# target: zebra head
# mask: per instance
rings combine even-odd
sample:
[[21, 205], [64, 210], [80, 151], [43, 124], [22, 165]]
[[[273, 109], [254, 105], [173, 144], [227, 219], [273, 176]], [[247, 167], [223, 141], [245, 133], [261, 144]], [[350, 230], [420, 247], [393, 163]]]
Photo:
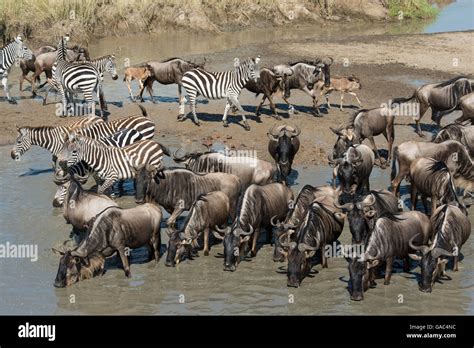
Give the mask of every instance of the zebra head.
[[112, 55], [108, 57], [105, 65], [105, 71], [107, 71], [111, 75], [113, 80], [117, 80], [118, 79], [118, 75], [116, 70], [116, 66], [115, 59], [116, 59], [115, 55]]
[[25, 46], [20, 35], [18, 35], [15, 39], [16, 45], [17, 43], [16, 58], [19, 59], [23, 59], [28, 60], [32, 59], [33, 55], [32, 51]]
[[20, 161], [21, 157], [26, 151], [30, 149], [32, 145], [31, 134], [30, 129], [27, 127], [20, 127], [22, 128], [17, 127], [17, 131], [18, 133], [15, 144], [11, 152], [11, 158], [15, 160], [16, 161]]
[[248, 58], [241, 63], [239, 62], [238, 58], [235, 58], [234, 63], [234, 64], [241, 75], [241, 78], [246, 81], [253, 80], [254, 80], [256, 83], [259, 76], [258, 71], [258, 66], [257, 66], [260, 60], [260, 56], [255, 57], [257, 58]]
[[72, 132], [67, 135], [64, 143], [57, 157], [57, 162], [61, 168], [65, 170], [70, 167], [80, 162], [82, 158], [84, 140], [81, 136], [77, 136], [75, 132]]

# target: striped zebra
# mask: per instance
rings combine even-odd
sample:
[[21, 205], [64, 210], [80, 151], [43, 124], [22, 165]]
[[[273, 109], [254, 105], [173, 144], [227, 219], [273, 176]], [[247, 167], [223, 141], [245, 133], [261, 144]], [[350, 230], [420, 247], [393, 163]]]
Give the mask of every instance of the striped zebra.
[[[65, 117], [68, 113], [67, 92], [71, 92], [71, 96], [75, 92], [79, 92], [83, 93], [87, 106], [88, 113], [94, 114], [95, 104], [92, 92], [97, 91], [98, 99], [101, 88], [101, 77], [97, 68], [92, 64], [88, 62], [68, 62], [66, 59], [66, 43], [70, 37], [61, 37], [58, 47], [58, 51], [57, 58], [52, 68], [52, 85], [57, 88], [61, 96], [62, 102], [62, 106], [59, 115]], [[101, 104], [101, 117], [103, 117], [103, 110]]]
[[12, 42], [0, 49], [0, 71], [1, 81], [3, 85], [7, 100], [12, 104], [17, 104], [15, 100], [10, 96], [8, 86], [8, 75], [14, 62], [18, 59], [24, 59], [28, 60], [32, 59], [32, 52], [24, 45], [21, 37], [17, 36]]
[[148, 117], [145, 109], [141, 106], [139, 106], [142, 111], [143, 116], [128, 116], [106, 123], [99, 117], [84, 117], [67, 125], [53, 127], [49, 126], [35, 127], [25, 127], [17, 128], [18, 134], [15, 144], [11, 152], [12, 159], [19, 161], [22, 155], [34, 145], [42, 147], [48, 150], [56, 157], [63, 145], [66, 134], [73, 130], [80, 133], [82, 128], [88, 128], [87, 135], [95, 139], [106, 138], [119, 131], [125, 129], [132, 129], [138, 132], [142, 135], [142, 139], [149, 139], [153, 138], [155, 130], [155, 125]]
[[118, 148], [104, 145], [96, 140], [73, 133], [70, 133], [58, 157], [58, 162], [61, 168], [65, 170], [70, 167], [81, 161], [87, 162], [91, 170], [95, 171], [103, 182], [98, 188], [98, 193], [103, 193], [109, 189], [116, 181], [121, 180], [133, 179], [136, 173], [135, 168], [145, 164], [151, 165], [160, 170], [164, 169], [162, 161], [163, 154], [169, 155], [168, 150], [158, 143], [152, 140], [142, 140], [123, 148]]
[[[210, 72], [200, 68], [193, 69], [188, 71], [183, 75], [182, 84], [185, 89], [189, 99], [194, 123], [199, 126], [200, 124], [196, 114], [196, 99], [199, 94], [208, 99], [221, 99], [226, 98], [226, 104], [222, 120], [224, 127], [228, 127], [227, 116], [229, 110], [232, 106], [238, 109], [241, 113], [245, 129], [250, 130], [242, 107], [239, 102], [238, 98], [242, 89], [247, 82], [252, 79], [256, 81], [257, 77], [257, 65], [260, 60], [260, 55], [254, 59], [249, 58], [240, 63], [237, 57], [235, 60], [235, 69], [223, 72]], [[185, 99], [180, 100], [180, 114], [177, 121], [183, 121], [185, 117], [184, 107]]]
[[[115, 60], [117, 58], [113, 55], [107, 55], [88, 61], [71, 62], [71, 64], [82, 64], [86, 62], [91, 64], [95, 66], [99, 73], [101, 81], [99, 93], [99, 99], [102, 110], [107, 110], [107, 105], [104, 96], [102, 88], [105, 73], [109, 73], [114, 81], [118, 79]], [[50, 85], [57, 90], [59, 90], [57, 83], [53, 80], [51, 80]], [[43, 105], [46, 105], [49, 89], [46, 93], [43, 101]]]

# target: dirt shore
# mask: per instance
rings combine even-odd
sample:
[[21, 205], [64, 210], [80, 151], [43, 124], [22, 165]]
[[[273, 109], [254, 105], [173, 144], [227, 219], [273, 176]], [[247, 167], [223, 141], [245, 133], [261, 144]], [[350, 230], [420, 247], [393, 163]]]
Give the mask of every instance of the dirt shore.
[[[362, 81], [362, 90], [358, 94], [365, 108], [377, 107], [395, 97], [410, 95], [415, 87], [420, 84], [448, 79], [461, 74], [472, 75], [474, 71], [473, 58], [474, 54], [474, 32], [464, 32], [428, 35], [400, 35], [348, 36], [338, 40], [331, 40], [315, 36], [313, 39], [293, 40], [276, 44], [242, 46], [222, 51], [203, 54], [209, 63], [206, 67], [211, 70], [227, 69], [233, 58], [259, 54], [263, 57], [261, 66], [270, 66], [274, 64], [316, 56], [329, 55], [336, 59], [332, 69], [333, 76], [355, 74]], [[264, 105], [264, 113], [259, 124], [253, 115], [260, 99], [245, 90], [241, 94], [241, 102], [250, 119], [251, 131], [247, 132], [236, 122], [240, 121], [240, 115], [230, 116], [231, 124], [229, 128], [222, 128], [221, 118], [224, 107], [223, 100], [197, 104], [198, 116], [203, 120], [201, 128], [196, 126], [189, 119], [181, 123], [176, 122], [178, 107], [176, 100], [160, 99], [155, 105], [148, 100], [143, 103], [152, 119], [156, 122], [158, 139], [173, 137], [183, 144], [191, 142], [211, 143], [220, 142], [237, 149], [255, 149], [261, 158], [269, 159], [266, 147], [267, 141], [266, 132], [276, 121], [270, 117], [268, 105]], [[316, 164], [326, 162], [327, 155], [336, 140], [329, 128], [346, 121], [350, 114], [357, 110], [356, 103], [350, 95], [344, 98], [344, 112], [339, 111], [339, 94], [334, 92], [330, 99], [334, 107], [328, 111], [321, 109], [324, 116], [317, 118], [311, 114], [311, 99], [301, 91], [293, 91], [290, 100], [298, 110], [298, 114], [288, 116], [287, 107], [278, 96], [275, 100], [283, 121], [298, 125], [302, 130], [302, 147], [296, 159], [296, 164]], [[12, 96], [19, 97], [17, 106], [8, 104], [2, 94], [0, 101], [0, 144], [13, 144], [16, 136], [15, 125], [24, 126], [57, 125], [71, 120], [55, 117], [55, 102], [43, 107], [41, 98], [32, 99], [30, 90], [18, 92], [17, 68], [9, 81]], [[121, 79], [114, 81], [108, 79], [105, 86], [106, 96], [108, 84], [123, 84], [123, 92], [110, 98], [109, 110], [111, 119], [138, 113], [138, 108], [127, 97], [127, 90]], [[396, 122], [396, 145], [408, 140], [419, 139], [412, 129], [413, 119], [401, 116]], [[428, 112], [423, 119], [428, 136], [432, 129], [430, 115]], [[381, 148], [386, 148], [384, 137], [378, 137], [377, 144]], [[155, 95], [159, 95], [164, 87], [155, 85]], [[93, 52], [94, 57], [108, 52]], [[165, 87], [176, 91], [176, 86]], [[322, 97], [319, 103], [325, 103]]]

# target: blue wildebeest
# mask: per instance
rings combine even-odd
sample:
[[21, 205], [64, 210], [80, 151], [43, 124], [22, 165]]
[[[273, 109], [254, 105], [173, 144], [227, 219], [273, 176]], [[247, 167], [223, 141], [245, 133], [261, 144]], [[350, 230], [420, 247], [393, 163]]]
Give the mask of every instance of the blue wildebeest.
[[472, 159], [474, 156], [474, 126], [464, 126], [460, 124], [449, 124], [441, 129], [438, 134], [434, 136], [432, 142], [436, 143], [440, 143], [449, 140], [455, 140], [466, 146]]
[[468, 94], [461, 97], [459, 103], [461, 111], [462, 109], [462, 114], [459, 118], [454, 121], [457, 123], [462, 123], [460, 122], [470, 121], [472, 126], [473, 124], [474, 126], [474, 92], [472, 92]]
[[[32, 59], [22, 59], [19, 61], [20, 69], [22, 70], [22, 74], [19, 79], [19, 87], [20, 91], [23, 91], [23, 83], [25, 79], [32, 84], [32, 80], [27, 75], [31, 72], [35, 72], [35, 61], [38, 56], [45, 53], [56, 51], [55, 47], [45, 45], [47, 46], [42, 46], [36, 49], [32, 50]], [[36, 75], [36, 80], [39, 84], [40, 80], [40, 77]]]
[[305, 185], [298, 194], [294, 203], [290, 205], [289, 210], [286, 217], [283, 221], [279, 221], [272, 217], [271, 224], [275, 227], [274, 238], [274, 247], [273, 262], [285, 262], [288, 252], [281, 247], [281, 243], [289, 243], [294, 237], [294, 233], [304, 219], [307, 210], [310, 205], [316, 198], [324, 196], [330, 196], [334, 199], [337, 199], [338, 192], [330, 186], [324, 186], [314, 187], [310, 185]]
[[274, 166], [268, 162], [254, 157], [238, 156], [229, 156], [226, 154], [218, 152], [200, 152], [186, 153], [182, 156], [178, 156], [178, 152], [182, 149], [177, 149], [173, 156], [174, 162], [183, 163], [187, 169], [197, 173], [204, 173], [221, 172], [236, 175], [241, 181], [243, 191], [252, 184], [263, 185], [270, 183], [274, 180], [275, 172]]
[[91, 255], [98, 254], [105, 258], [111, 256], [117, 251], [121, 259], [125, 275], [131, 277], [127, 250], [147, 246], [149, 251], [149, 258], [159, 262], [161, 241], [160, 228], [162, 216], [161, 209], [155, 204], [145, 204], [129, 209], [124, 209], [117, 207], [109, 207], [90, 220], [87, 237], [76, 248], [65, 253], [60, 260], [59, 267], [54, 286], [59, 287], [66, 287], [80, 280], [80, 269], [83, 264], [87, 266]]
[[454, 257], [454, 262], [453, 271], [458, 271], [459, 254], [461, 249], [471, 234], [471, 224], [465, 212], [456, 206], [446, 204], [439, 207], [432, 215], [431, 220], [434, 230], [434, 235], [431, 242], [420, 246], [415, 246], [410, 240], [410, 245], [418, 254], [410, 254], [410, 257], [420, 262], [421, 270], [421, 280], [419, 283], [419, 289], [424, 292], [431, 292], [434, 283], [444, 276], [448, 279], [451, 279], [445, 273], [445, 266], [448, 260], [440, 257]]
[[328, 156], [329, 163], [332, 168], [337, 167], [337, 177], [339, 180], [343, 196], [352, 196], [357, 193], [367, 192], [370, 191], [369, 179], [372, 171], [375, 159], [374, 152], [367, 146], [363, 144], [358, 144], [351, 147], [347, 150], [342, 158], [335, 159]]
[[328, 86], [323, 82], [325, 81], [320, 81], [316, 84], [316, 88], [321, 90], [320, 96], [325, 95], [326, 102], [329, 110], [331, 107], [329, 100], [329, 96], [333, 91], [337, 91], [341, 93], [340, 110], [343, 111], [343, 97], [345, 92], [355, 97], [361, 108], [362, 104], [354, 91], [361, 89], [361, 84], [359, 79], [353, 75], [346, 77], [331, 77], [330, 82]]
[[302, 281], [307, 275], [311, 269], [311, 259], [315, 254], [319, 249], [321, 253], [321, 264], [323, 268], [328, 268], [327, 261], [326, 246], [331, 244], [337, 240], [342, 232], [344, 225], [344, 214], [334, 204], [336, 199], [331, 196], [320, 196], [313, 201], [307, 209], [303, 220], [296, 230], [296, 236], [294, 241], [281, 243], [282, 247], [287, 253], [288, 264], [287, 273], [287, 285], [290, 287], [299, 287]]
[[167, 212], [171, 214], [167, 222], [169, 227], [174, 227], [176, 220], [182, 212], [191, 208], [193, 204], [200, 195], [215, 191], [221, 191], [227, 195], [229, 199], [231, 219], [235, 217], [235, 209], [241, 190], [241, 184], [239, 178], [234, 175], [223, 173], [216, 173], [198, 174], [186, 169], [180, 168], [167, 169], [160, 172], [151, 166], [140, 166], [136, 168], [136, 202], [140, 204], [146, 202], [155, 202], [163, 207]]
[[444, 82], [424, 85], [415, 90], [411, 97], [403, 98], [396, 98], [392, 100], [392, 104], [404, 103], [414, 99], [420, 104], [419, 116], [415, 118], [417, 129], [416, 131], [420, 137], [424, 137], [420, 125], [420, 121], [430, 106], [432, 110], [432, 120], [434, 120], [440, 128], [440, 121], [443, 116], [455, 110], [459, 110], [460, 106], [460, 98], [472, 92], [473, 89], [469, 79], [463, 76], [459, 76]]
[[293, 193], [285, 184], [277, 183], [272, 183], [263, 186], [257, 185], [250, 185], [242, 196], [240, 200], [238, 211], [238, 215], [232, 225], [224, 229], [216, 226], [217, 232], [213, 232], [215, 237], [223, 240], [224, 248], [224, 271], [235, 271], [238, 264], [245, 255], [245, 247], [252, 236], [251, 257], [256, 256], [257, 250], [257, 241], [261, 231], [265, 229], [271, 238], [272, 226], [271, 221], [276, 218], [282, 220], [287, 214], [290, 202], [293, 200]]
[[200, 195], [193, 204], [185, 221], [181, 229], [177, 230], [172, 230], [169, 234], [169, 240], [166, 264], [168, 266], [172, 266], [182, 260], [186, 254], [190, 257], [191, 253], [190, 247], [197, 245], [197, 240], [200, 235], [204, 233], [204, 255], [209, 256], [209, 231], [215, 229], [215, 226], [222, 226], [227, 224], [230, 212], [230, 208], [229, 199], [225, 193], [217, 191]]
[[[467, 191], [474, 190], [474, 164], [465, 146], [454, 140], [449, 140], [441, 143], [419, 142], [409, 141], [403, 143], [394, 149], [394, 155], [392, 159], [392, 169], [391, 173], [392, 187], [392, 192], [400, 196], [399, 188], [402, 180], [409, 174], [411, 163], [416, 159], [421, 157], [432, 158], [438, 161], [443, 161], [448, 167], [454, 179], [456, 187], [463, 188]], [[397, 163], [398, 165], [398, 174], [397, 171]]]
[[302, 131], [296, 126], [284, 125], [274, 126], [266, 133], [269, 138], [268, 151], [275, 161], [276, 166], [278, 169], [279, 179], [287, 182], [287, 178], [290, 174], [292, 169], [292, 164], [295, 156], [299, 149], [300, 145], [299, 135]]

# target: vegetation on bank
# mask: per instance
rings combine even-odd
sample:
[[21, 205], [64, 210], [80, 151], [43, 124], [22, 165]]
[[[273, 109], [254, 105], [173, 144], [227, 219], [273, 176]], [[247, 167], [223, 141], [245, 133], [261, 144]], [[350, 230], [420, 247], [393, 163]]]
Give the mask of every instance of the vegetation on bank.
[[426, 0], [389, 0], [388, 4], [389, 8], [389, 12], [388, 13], [390, 17], [397, 17], [401, 16], [408, 19], [416, 18], [425, 19], [435, 17], [439, 13], [439, 9], [433, 6]]
[[7, 40], [20, 33], [29, 38], [48, 41], [68, 32], [86, 41], [92, 36], [121, 35], [142, 32], [154, 32], [180, 29], [184, 30], [213, 31], [217, 32], [253, 26], [282, 25], [294, 23], [315, 23], [323, 21], [339, 21], [356, 18], [383, 20], [393, 16], [398, 16], [399, 11], [403, 11], [405, 18], [425, 18], [435, 15], [436, 11], [424, 0], [258, 0], [0, 0], [0, 35]]

